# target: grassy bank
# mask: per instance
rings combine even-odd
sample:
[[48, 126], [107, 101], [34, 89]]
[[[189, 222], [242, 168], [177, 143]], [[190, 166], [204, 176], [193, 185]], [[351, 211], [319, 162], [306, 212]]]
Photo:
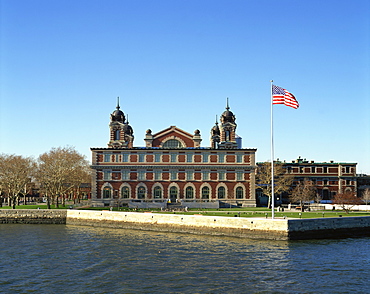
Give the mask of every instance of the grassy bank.
[[[271, 218], [271, 210], [264, 207], [232, 208], [230, 209], [227, 208], [223, 209], [190, 209], [186, 212], [182, 211], [174, 212], [170, 211], [166, 212], [158, 209], [133, 209], [125, 207], [113, 207], [112, 211], [144, 212], [148, 212], [166, 214], [202, 215], [209, 216], [239, 217], [246, 217]], [[335, 211], [329, 210], [300, 212], [295, 210], [281, 212], [275, 212], [275, 218], [312, 218], [335, 217], [364, 216], [370, 216], [370, 212], [360, 211], [353, 211], [347, 214], [343, 211]], [[37, 204], [35, 205], [24, 205], [16, 206], [16, 209], [47, 209], [47, 204]], [[95, 207], [83, 208], [81, 207], [76, 209], [87, 210], [111, 210], [111, 207]], [[71, 205], [67, 205], [65, 206], [59, 205], [59, 208], [56, 208], [55, 205], [51, 205], [51, 209], [63, 209], [70, 209]], [[13, 209], [9, 206], [2, 206], [0, 209]]]

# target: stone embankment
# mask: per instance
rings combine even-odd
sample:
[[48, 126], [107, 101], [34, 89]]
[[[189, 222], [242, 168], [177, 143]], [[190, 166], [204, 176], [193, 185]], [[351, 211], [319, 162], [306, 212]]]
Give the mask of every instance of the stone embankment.
[[37, 209], [39, 210], [24, 209], [12, 210], [2, 209], [0, 212], [0, 223], [23, 224], [66, 224], [67, 210], [53, 210]]
[[228, 217], [216, 217], [200, 215], [192, 215], [145, 213], [101, 211], [77, 210], [0, 210], [0, 223], [37, 224], [60, 224], [116, 228], [185, 233], [214, 235], [221, 236], [230, 236], [257, 239], [282, 240], [291, 240], [347, 237], [370, 236], [370, 217], [349, 217], [306, 219], [276, 219]]

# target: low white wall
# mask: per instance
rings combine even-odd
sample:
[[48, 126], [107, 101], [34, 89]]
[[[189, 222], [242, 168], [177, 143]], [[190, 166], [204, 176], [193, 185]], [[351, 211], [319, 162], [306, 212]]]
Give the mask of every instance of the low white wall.
[[252, 230], [266, 230], [287, 231], [287, 220], [281, 219], [277, 219], [273, 220], [269, 219], [249, 218], [231, 217], [225, 217], [197, 215], [169, 214], [144, 213], [128, 212], [106, 211], [68, 210], [67, 213], [67, 222], [72, 219], [106, 221], [117, 221], [154, 224], [172, 224], [184, 226], [201, 227], [206, 226], [211, 227], [234, 228], [242, 228]]
[[[351, 211], [369, 211], [370, 209], [370, 204], [368, 205], [357, 205], [350, 207]], [[331, 210], [335, 207], [335, 210], [342, 210], [342, 207], [340, 205], [332, 204], [319, 204], [321, 205], [325, 208], [322, 209]]]

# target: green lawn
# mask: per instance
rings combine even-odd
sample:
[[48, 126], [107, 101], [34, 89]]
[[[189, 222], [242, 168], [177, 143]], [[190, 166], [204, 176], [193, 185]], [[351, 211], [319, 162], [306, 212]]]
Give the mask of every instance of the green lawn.
[[[125, 207], [120, 207], [118, 211], [145, 212], [149, 211], [154, 213], [169, 214], [200, 215], [211, 216], [238, 217], [248, 217], [271, 218], [271, 211], [265, 207], [232, 208], [230, 209], [226, 208], [220, 209], [191, 209], [187, 212], [180, 211], [176, 212], [165, 212], [158, 209], [132, 209]], [[296, 210], [290, 210], [292, 211], [275, 212], [275, 218], [314, 218], [333, 217], [364, 216], [370, 216], [370, 212], [364, 212], [352, 211], [347, 214], [343, 211], [334, 211], [330, 210], [322, 211], [314, 211], [300, 212]], [[47, 209], [47, 204], [41, 204], [39, 205], [24, 205], [16, 206], [16, 209]], [[78, 208], [82, 210], [110, 210], [110, 207], [92, 207], [90, 208]], [[63, 206], [61, 204], [58, 209], [69, 209], [70, 205]], [[0, 209], [12, 209], [8, 206], [2, 206]], [[56, 209], [53, 204], [50, 209]], [[117, 211], [117, 207], [115, 207], [111, 210]]]
[[[356, 216], [370, 216], [370, 212], [351, 212], [347, 215], [345, 212], [339, 211], [334, 212], [330, 211], [303, 212], [304, 213], [293, 211], [279, 212], [275, 212], [275, 218], [313, 218], [334, 217], [338, 217], [343, 216], [341, 217]], [[207, 216], [214, 216], [237, 217], [256, 217], [271, 218], [271, 211], [266, 210], [264, 211], [202, 211], [194, 212], [196, 211], [182, 212], [161, 212], [159, 213], [174, 214], [183, 214], [190, 215], [199, 214]]]
[[[41, 204], [39, 205], [22, 205], [16, 206], [16, 209], [47, 209], [47, 205], [45, 204]], [[64, 206], [64, 207], [61, 205], [60, 204], [58, 209], [69, 209], [69, 205]], [[0, 207], [0, 209], [12, 209], [12, 207], [3, 205], [3, 207]], [[55, 206], [56, 205], [51, 205], [51, 209], [57, 209]]]

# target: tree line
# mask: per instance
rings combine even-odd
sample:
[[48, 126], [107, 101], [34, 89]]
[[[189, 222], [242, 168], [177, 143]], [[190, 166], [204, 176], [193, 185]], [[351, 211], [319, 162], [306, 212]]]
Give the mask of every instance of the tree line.
[[23, 196], [26, 202], [26, 195], [33, 185], [38, 186], [40, 192], [46, 200], [49, 209], [52, 203], [58, 208], [60, 204], [65, 204], [66, 195], [73, 195], [74, 200], [79, 200], [81, 195], [80, 187], [82, 183], [91, 183], [91, 170], [86, 157], [77, 152], [73, 147], [58, 147], [42, 154], [36, 159], [19, 155], [9, 154], [0, 154], [0, 204], [1, 206], [5, 197], [8, 201], [8, 205], [14, 209]]
[[[37, 159], [16, 155], [0, 154], [0, 207], [5, 197], [8, 201], [8, 205], [14, 208], [19, 202], [22, 196], [25, 204], [26, 196], [32, 185], [36, 185], [47, 202], [48, 208], [52, 204], [59, 208], [59, 200], [63, 206], [65, 203], [66, 195], [73, 195], [73, 199], [79, 201], [81, 194], [80, 188], [82, 183], [91, 183], [91, 170], [88, 162], [84, 156], [80, 154], [72, 147], [58, 147], [42, 154]], [[288, 174], [282, 164], [276, 162], [274, 165], [274, 195], [288, 194], [290, 200], [294, 203], [300, 203], [301, 209], [304, 210], [304, 203], [320, 200], [314, 182], [309, 179], [305, 179], [297, 183], [293, 189], [294, 176]], [[266, 162], [259, 165], [256, 175], [256, 189], [261, 189], [264, 195], [268, 197], [268, 207], [271, 207], [272, 196], [271, 181], [271, 163]], [[355, 192], [350, 193], [336, 194], [332, 202], [343, 206], [362, 204], [362, 200], [356, 196]], [[370, 190], [367, 188], [362, 196], [367, 204], [370, 199]]]

